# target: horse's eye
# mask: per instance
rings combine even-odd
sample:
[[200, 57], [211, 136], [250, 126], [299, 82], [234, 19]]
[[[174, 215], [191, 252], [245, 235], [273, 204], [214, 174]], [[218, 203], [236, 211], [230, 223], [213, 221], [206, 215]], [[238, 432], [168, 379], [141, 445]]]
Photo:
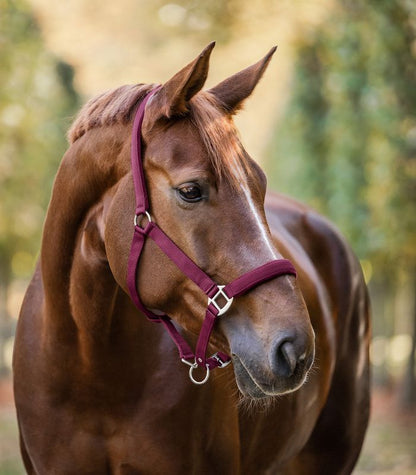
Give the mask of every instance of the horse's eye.
[[202, 193], [200, 188], [199, 185], [195, 184], [186, 184], [181, 186], [178, 190], [179, 195], [184, 201], [189, 202], [197, 202], [201, 200], [202, 198]]

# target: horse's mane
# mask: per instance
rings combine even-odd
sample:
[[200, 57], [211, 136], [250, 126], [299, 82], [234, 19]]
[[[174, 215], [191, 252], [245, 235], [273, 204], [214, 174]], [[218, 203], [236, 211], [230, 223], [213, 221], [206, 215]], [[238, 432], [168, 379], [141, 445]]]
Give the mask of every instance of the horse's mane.
[[107, 91], [89, 100], [82, 108], [67, 134], [68, 140], [72, 144], [90, 130], [100, 127], [112, 125], [118, 123], [128, 123], [133, 120], [134, 113], [138, 104], [152, 87], [151, 85], [138, 84], [136, 85], [125, 85], [115, 89]]
[[[207, 91], [195, 95], [189, 103], [189, 112], [182, 119], [189, 119], [198, 131], [205, 145], [216, 175], [220, 179], [224, 178], [237, 188], [246, 174], [250, 174], [244, 150], [239, 140], [237, 132], [231, 119], [221, 109], [214, 96]], [[100, 127], [113, 125], [118, 123], [127, 124], [132, 122], [138, 104], [154, 86], [152, 85], [136, 84], [138, 85], [126, 85], [103, 93], [91, 99], [81, 110], [68, 132], [68, 141], [72, 144], [90, 130]]]

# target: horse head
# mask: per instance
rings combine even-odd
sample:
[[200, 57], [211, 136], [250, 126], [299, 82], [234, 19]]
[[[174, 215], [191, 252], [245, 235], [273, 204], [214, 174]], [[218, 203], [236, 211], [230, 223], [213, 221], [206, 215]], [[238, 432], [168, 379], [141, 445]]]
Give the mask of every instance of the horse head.
[[[245, 151], [238, 137], [232, 118], [255, 88], [274, 53], [274, 48], [259, 62], [236, 74], [207, 91], [201, 91], [207, 77], [210, 54], [214, 44], [210, 44], [198, 57], [161, 86], [148, 102], [142, 128], [145, 177], [149, 195], [152, 218], [187, 255], [216, 282], [226, 284], [246, 272], [281, 256], [278, 244], [271, 235], [265, 216], [264, 205], [266, 182], [264, 173]], [[243, 296], [236, 298], [226, 315], [220, 317], [211, 337], [212, 345], [232, 356], [236, 381], [241, 393], [256, 399], [294, 391], [303, 384], [314, 357], [314, 334], [304, 301], [294, 276], [285, 275], [259, 285]], [[154, 312], [164, 312], [190, 334], [198, 335], [207, 304], [206, 297], [153, 242], [147, 241], [140, 259], [136, 285], [143, 303]], [[131, 173], [127, 173], [114, 188], [113, 196], [106, 212], [104, 237], [105, 249], [112, 272], [120, 286], [126, 290], [127, 261], [133, 233], [134, 191]]]

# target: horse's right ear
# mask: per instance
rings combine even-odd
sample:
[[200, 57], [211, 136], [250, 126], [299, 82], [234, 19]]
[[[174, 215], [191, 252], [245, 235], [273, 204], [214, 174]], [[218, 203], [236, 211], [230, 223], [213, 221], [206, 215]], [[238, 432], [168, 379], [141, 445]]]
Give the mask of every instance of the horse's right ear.
[[187, 103], [193, 96], [201, 90], [207, 78], [208, 72], [210, 55], [216, 43], [212, 42], [201, 52], [199, 56], [176, 74], [162, 86], [152, 98], [147, 107], [146, 112], [146, 116], [152, 124], [161, 117], [169, 118], [185, 114], [188, 110]]
[[277, 47], [273, 47], [264, 58], [253, 65], [235, 74], [222, 82], [210, 90], [209, 92], [214, 95], [227, 113], [232, 114], [236, 113], [242, 105], [244, 101], [252, 92], [261, 78], [267, 67]]

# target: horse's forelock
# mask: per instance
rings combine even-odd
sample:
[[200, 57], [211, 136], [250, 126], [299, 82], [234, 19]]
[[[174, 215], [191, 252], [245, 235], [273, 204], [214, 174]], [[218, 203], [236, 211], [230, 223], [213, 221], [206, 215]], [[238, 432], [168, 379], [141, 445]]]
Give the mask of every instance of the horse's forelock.
[[[235, 188], [239, 187], [241, 183], [250, 173], [244, 151], [231, 118], [224, 113], [213, 95], [208, 92], [200, 92], [192, 98], [189, 104], [189, 118], [196, 128], [207, 150], [214, 171], [219, 180], [225, 179]], [[91, 99], [81, 110], [68, 132], [68, 139], [71, 145], [89, 130], [104, 126], [108, 126], [118, 123], [130, 123], [133, 119], [137, 105], [145, 96], [153, 86], [151, 85], [139, 84], [135, 85], [126, 85], [103, 93]]]
[[224, 113], [214, 96], [208, 92], [200, 92], [190, 100], [190, 117], [197, 129], [206, 148], [214, 170], [216, 175], [220, 180], [225, 179], [235, 188], [239, 188], [242, 182], [246, 180], [246, 177], [251, 175], [250, 171], [243, 147], [239, 139], [238, 134], [231, 117]]

